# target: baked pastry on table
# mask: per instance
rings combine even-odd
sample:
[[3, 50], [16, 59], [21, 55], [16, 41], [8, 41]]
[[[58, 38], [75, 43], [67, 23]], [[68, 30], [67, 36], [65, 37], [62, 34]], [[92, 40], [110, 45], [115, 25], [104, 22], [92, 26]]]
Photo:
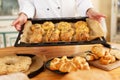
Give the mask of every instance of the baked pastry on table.
[[100, 57], [104, 56], [106, 51], [104, 47], [102, 46], [93, 46], [91, 50], [91, 52], [99, 57]]
[[93, 61], [97, 60], [101, 63], [99, 64], [107, 65], [115, 62], [116, 61], [116, 57], [113, 55], [111, 55], [110, 51], [106, 49], [102, 46], [93, 46], [91, 49], [91, 53], [87, 54], [86, 55], [85, 57], [87, 61]]
[[99, 60], [101, 64], [106, 65], [112, 63], [114, 63], [116, 60], [116, 58], [112, 55], [111, 54], [106, 52], [106, 53], [103, 57], [99, 58], [101, 59]]
[[26, 56], [20, 56], [12, 55], [8, 55], [10, 56], [6, 56], [0, 57], [0, 67], [1, 71], [0, 69], [0, 75], [8, 74], [18, 72], [27, 72], [29, 70], [30, 66], [32, 63], [32, 59], [30, 57]]
[[98, 60], [100, 58], [95, 54], [90, 53], [92, 54], [87, 54], [85, 57], [87, 61], [91, 61]]
[[86, 62], [85, 58], [79, 57], [81, 56], [77, 56], [75, 57], [70, 59], [65, 56], [61, 57], [63, 58], [54, 58], [50, 63], [50, 69], [53, 70], [57, 70], [63, 72], [70, 72], [80, 70], [89, 70], [90, 69], [89, 64]]

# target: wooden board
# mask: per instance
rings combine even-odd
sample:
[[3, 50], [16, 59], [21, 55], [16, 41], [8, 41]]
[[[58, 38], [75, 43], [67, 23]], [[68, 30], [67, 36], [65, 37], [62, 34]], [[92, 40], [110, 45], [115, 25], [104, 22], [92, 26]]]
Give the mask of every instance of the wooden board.
[[109, 71], [114, 69], [120, 67], [120, 60], [117, 61], [113, 63], [107, 65], [103, 65], [98, 61], [100, 60], [95, 60], [97, 61], [89, 61], [88, 63], [93, 66], [104, 70]]

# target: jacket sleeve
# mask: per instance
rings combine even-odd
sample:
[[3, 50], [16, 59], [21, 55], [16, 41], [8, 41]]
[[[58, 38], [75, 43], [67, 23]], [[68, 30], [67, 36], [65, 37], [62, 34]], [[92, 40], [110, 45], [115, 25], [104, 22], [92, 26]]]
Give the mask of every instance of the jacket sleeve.
[[22, 12], [26, 14], [28, 17], [29, 18], [33, 18], [35, 13], [35, 10], [32, 0], [18, 0], [19, 8], [19, 13], [23, 13]]
[[89, 0], [77, 0], [77, 4], [76, 2], [77, 6], [77, 9], [80, 16], [87, 16], [86, 13], [89, 8], [93, 8], [92, 2]]

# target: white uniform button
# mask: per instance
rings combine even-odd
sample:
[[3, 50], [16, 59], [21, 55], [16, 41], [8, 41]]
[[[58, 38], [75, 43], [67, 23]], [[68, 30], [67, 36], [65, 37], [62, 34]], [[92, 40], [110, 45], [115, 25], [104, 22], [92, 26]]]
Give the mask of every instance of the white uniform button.
[[59, 9], [60, 9], [60, 7], [56, 7]]
[[47, 8], [47, 12], [48, 11], [51, 9]]

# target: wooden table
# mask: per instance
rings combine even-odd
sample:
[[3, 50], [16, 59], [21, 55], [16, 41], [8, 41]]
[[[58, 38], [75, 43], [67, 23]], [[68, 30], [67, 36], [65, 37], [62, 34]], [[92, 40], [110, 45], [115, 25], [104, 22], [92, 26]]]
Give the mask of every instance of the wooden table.
[[[43, 55], [44, 58], [44, 56], [48, 57], [45, 59], [49, 59], [51, 58], [61, 56], [66, 55], [70, 56], [68, 55], [75, 55], [80, 53], [91, 49], [91, 46], [95, 46], [93, 45], [78, 45], [74, 46], [59, 46], [43, 47], [12, 47], [2, 48], [1, 47], [0, 52], [1, 57], [2, 55], [6, 55], [20, 53], [31, 54], [29, 53], [34, 54], [39, 56]], [[63, 76], [64, 75], [60, 75], [52, 72], [48, 70], [44, 70], [44, 71], [35, 77], [30, 80], [60, 80]], [[119, 80], [120, 80], [120, 68], [115, 69], [110, 71], [107, 71], [111, 74], [112, 74], [113, 77], [117, 77], [115, 76], [119, 77]], [[113, 46], [119, 49], [120, 49], [120, 44], [110, 44]], [[97, 68], [91, 66], [91, 69], [94, 69], [101, 70]], [[98, 43], [97, 45], [99, 45]]]

